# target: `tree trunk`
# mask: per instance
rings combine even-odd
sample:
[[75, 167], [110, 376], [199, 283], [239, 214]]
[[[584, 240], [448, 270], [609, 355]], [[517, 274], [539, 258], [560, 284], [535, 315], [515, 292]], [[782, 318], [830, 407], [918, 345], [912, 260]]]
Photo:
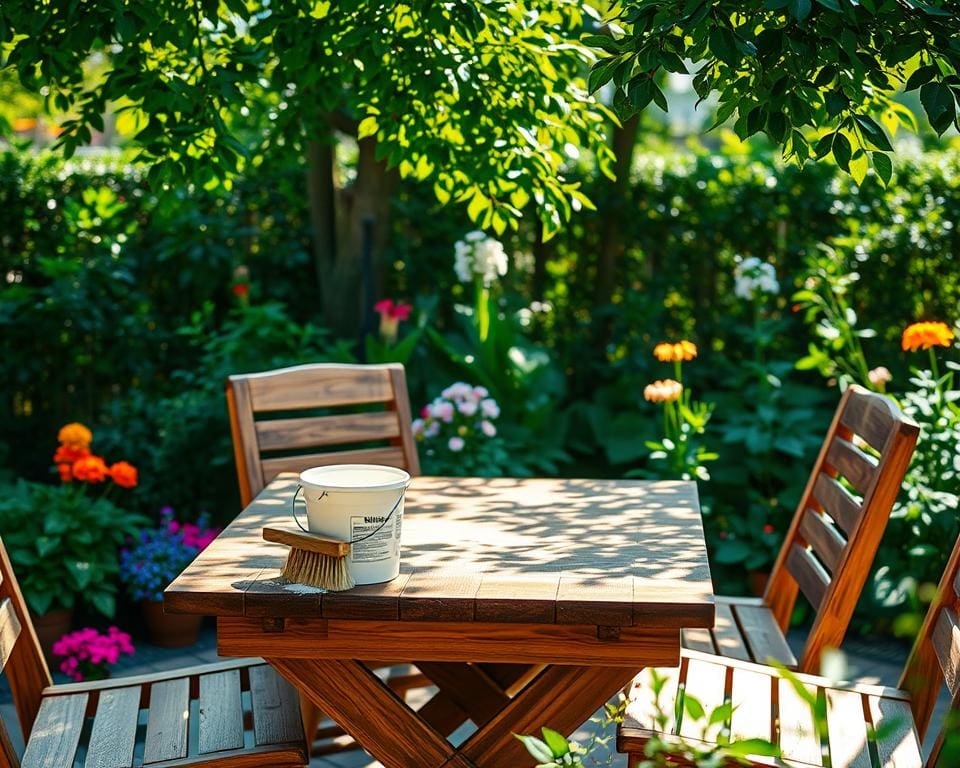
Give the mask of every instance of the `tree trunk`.
[[[372, 310], [372, 304], [382, 291], [384, 264], [383, 255], [389, 239], [390, 201], [397, 175], [375, 158], [376, 139], [368, 138], [358, 142], [359, 149], [355, 181], [347, 188], [337, 190], [334, 177], [333, 143], [312, 142], [308, 149], [308, 188], [317, 280], [319, 285], [324, 324], [339, 337], [362, 337], [364, 319]], [[365, 229], [371, 233], [370, 295], [364, 295], [364, 267]]]
[[639, 122], [639, 115], [635, 115], [624, 123], [622, 127], [615, 127], [612, 141], [615, 158], [614, 165], [616, 180], [602, 212], [599, 253], [595, 286], [595, 301], [598, 306], [607, 304], [611, 301], [620, 261], [625, 248], [621, 223], [630, 212], [627, 208], [630, 185], [630, 174]]

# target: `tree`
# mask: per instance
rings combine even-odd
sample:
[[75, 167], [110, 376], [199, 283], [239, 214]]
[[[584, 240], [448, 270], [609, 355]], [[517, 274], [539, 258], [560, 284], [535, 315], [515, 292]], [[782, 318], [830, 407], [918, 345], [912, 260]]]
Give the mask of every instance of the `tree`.
[[716, 125], [735, 117], [734, 130], [742, 138], [761, 132], [783, 148], [785, 156], [798, 162], [830, 156], [860, 183], [872, 163], [878, 178], [886, 185], [892, 172], [890, 134], [903, 122], [917, 128], [913, 113], [892, 98], [898, 91], [919, 89], [920, 101], [933, 129], [940, 135], [952, 124], [959, 128], [957, 103], [960, 98], [960, 2], [951, 0], [638, 0], [628, 0], [614, 8], [607, 26], [613, 35], [594, 35], [583, 39], [603, 54], [590, 73], [591, 91], [612, 80], [616, 90], [615, 106], [623, 117], [645, 108], [651, 101], [666, 111], [667, 99], [653, 78], [658, 71], [687, 72], [686, 60], [700, 65], [692, 83], [701, 99], [718, 98]]
[[[579, 0], [496, 0], [492, 2], [409, 0], [404, 4], [366, 0], [340, 3], [311, 0], [161, 0], [145, 3], [128, 0], [60, 0], [40, 5], [24, 0], [5, 0], [0, 7], [0, 55], [27, 89], [45, 95], [55, 109], [68, 114], [59, 143], [68, 155], [103, 128], [103, 115], [114, 109], [136, 125], [134, 142], [156, 185], [219, 185], [251, 163], [269, 162], [270, 153], [294, 147], [309, 158], [309, 192], [326, 322], [345, 333], [358, 327], [361, 242], [370, 221], [375, 246], [386, 243], [389, 190], [397, 174], [431, 183], [439, 202], [462, 202], [475, 223], [498, 233], [516, 225], [524, 210], [534, 207], [549, 238], [576, 208], [590, 203], [562, 171], [579, 146], [596, 153], [602, 168], [610, 165], [604, 125], [611, 115], [589, 94], [581, 77], [594, 58], [578, 40], [585, 18]], [[358, 142], [357, 176], [346, 189], [335, 186], [332, 152], [337, 133], [352, 135]], [[100, 76], [89, 78], [91, 62], [96, 62]]]

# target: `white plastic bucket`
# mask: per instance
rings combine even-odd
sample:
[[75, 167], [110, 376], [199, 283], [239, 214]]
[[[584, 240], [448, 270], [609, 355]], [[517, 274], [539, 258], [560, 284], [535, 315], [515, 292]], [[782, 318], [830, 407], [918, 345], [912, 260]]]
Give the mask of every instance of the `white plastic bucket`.
[[356, 464], [315, 467], [303, 471], [299, 477], [306, 505], [308, 531], [351, 543], [351, 550], [348, 556], [349, 569], [357, 585], [386, 582], [399, 576], [400, 544], [404, 495], [411, 479], [406, 471], [388, 466]]

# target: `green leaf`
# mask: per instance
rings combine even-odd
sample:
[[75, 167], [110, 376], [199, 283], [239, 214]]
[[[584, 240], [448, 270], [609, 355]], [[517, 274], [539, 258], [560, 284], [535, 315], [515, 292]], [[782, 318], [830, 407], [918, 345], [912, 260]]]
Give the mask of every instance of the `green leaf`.
[[723, 704], [715, 708], [711, 713], [708, 722], [709, 725], [713, 725], [727, 722], [731, 716], [733, 707], [732, 702], [728, 701]]
[[878, 124], [870, 117], [866, 115], [854, 115], [854, 119], [861, 129], [865, 138], [875, 148], [887, 152], [894, 151], [882, 127]]
[[691, 718], [695, 723], [703, 720], [705, 716], [705, 711], [700, 701], [695, 697], [685, 693], [683, 704], [686, 715]]
[[798, 21], [804, 21], [809, 15], [812, 9], [812, 5], [811, 0], [790, 0], [788, 6], [790, 14]]
[[840, 168], [845, 171], [849, 171], [852, 148], [850, 143], [844, 134], [838, 132], [833, 135], [832, 149], [835, 161]]
[[115, 598], [112, 594], [102, 591], [98, 591], [86, 595], [86, 596], [95, 609], [107, 618], [114, 618], [116, 607]]
[[928, 82], [920, 88], [920, 99], [931, 125], [938, 134], [942, 135], [953, 121], [956, 113], [956, 104], [953, 93], [947, 84], [932, 82]]
[[561, 757], [569, 752], [569, 745], [567, 739], [559, 733], [545, 727], [541, 729], [545, 742], [552, 753], [552, 757]]
[[781, 753], [780, 748], [766, 740], [754, 738], [732, 742], [725, 747], [725, 751], [734, 756], [741, 757], [746, 757], [751, 755], [775, 757], [780, 757]]
[[378, 131], [378, 124], [376, 116], [368, 116], [359, 122], [357, 137], [360, 139], [375, 135]]
[[552, 762], [554, 756], [547, 744], [533, 736], [525, 735], [515, 735], [524, 745], [530, 755], [540, 763], [547, 763]]
[[869, 169], [869, 159], [865, 150], [857, 150], [850, 162], [849, 167], [849, 171], [858, 186], [862, 184]]
[[889, 155], [879, 152], [874, 152], [872, 155], [873, 165], [880, 183], [886, 188], [891, 180], [893, 166]]

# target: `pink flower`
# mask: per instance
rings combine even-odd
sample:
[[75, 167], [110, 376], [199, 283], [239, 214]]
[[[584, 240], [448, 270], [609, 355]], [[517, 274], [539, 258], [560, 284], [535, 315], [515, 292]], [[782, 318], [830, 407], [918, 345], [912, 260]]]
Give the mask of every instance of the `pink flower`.
[[422, 407], [420, 412], [420, 416], [422, 419], [426, 419], [430, 418], [432, 414], [431, 411], [431, 406], [428, 404]]
[[393, 301], [392, 299], [384, 299], [374, 304], [374, 309], [380, 316], [380, 333], [383, 340], [389, 344], [394, 344], [397, 339], [400, 322], [408, 320], [413, 309], [411, 305]]
[[435, 401], [432, 407], [432, 416], [441, 420], [446, 423], [450, 423], [452, 421], [454, 414], [454, 407], [452, 403], [442, 400], [438, 401]]
[[423, 434], [424, 428], [424, 420], [420, 418], [413, 420], [411, 426], [411, 430], [415, 438]]
[[892, 380], [892, 375], [888, 368], [882, 366], [872, 369], [868, 373], [868, 378], [871, 384], [881, 392], [885, 391], [885, 385]]
[[491, 422], [487, 420], [480, 421], [480, 429], [484, 435], [490, 438], [494, 437], [497, 433], [497, 429]]
[[500, 408], [494, 399], [487, 398], [481, 401], [480, 406], [482, 414], [489, 419], [494, 419], [499, 417], [500, 413]]
[[464, 400], [458, 404], [457, 409], [462, 415], [469, 417], [473, 416], [478, 411], [478, 405], [476, 401], [472, 400]]
[[465, 446], [465, 441], [460, 436], [455, 436], [450, 438], [448, 442], [448, 449], [454, 452], [458, 452], [462, 451]]

